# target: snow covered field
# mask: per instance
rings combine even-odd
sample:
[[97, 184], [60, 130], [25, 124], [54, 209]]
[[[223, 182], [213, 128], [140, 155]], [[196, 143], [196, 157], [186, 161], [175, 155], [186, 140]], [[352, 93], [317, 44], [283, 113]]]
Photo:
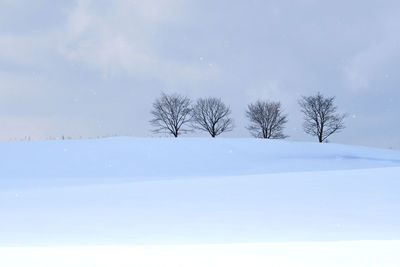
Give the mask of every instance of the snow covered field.
[[[250, 139], [201, 139], [112, 138], [99, 140], [0, 143], [0, 266], [400, 266], [400, 258], [395, 251], [399, 251], [400, 229], [400, 152], [396, 151], [328, 144], [304, 143]], [[117, 258], [113, 263], [108, 260]]]
[[175, 267], [187, 266], [193, 267], [218, 266], [241, 267], [245, 266], [258, 267], [298, 267], [310, 267], [321, 266], [326, 267], [349, 266], [375, 267], [379, 266], [390, 267], [399, 267], [399, 262], [400, 241], [353, 241], [351, 242], [335, 242], [317, 243], [313, 242], [305, 243], [280, 243], [217, 245], [164, 246], [131, 246], [97, 247], [40, 247], [18, 248], [0, 248], [0, 256], [1, 266], [36, 267], [111, 267], [115, 266], [120, 267]]

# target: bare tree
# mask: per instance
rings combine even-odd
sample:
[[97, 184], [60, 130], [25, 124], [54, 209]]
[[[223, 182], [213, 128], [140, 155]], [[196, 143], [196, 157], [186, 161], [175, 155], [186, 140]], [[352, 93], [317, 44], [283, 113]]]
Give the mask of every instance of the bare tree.
[[301, 106], [301, 110], [304, 115], [304, 119], [305, 121], [303, 125], [304, 131], [308, 134], [318, 137], [318, 141], [321, 142], [327, 141], [327, 138], [333, 134], [339, 132], [345, 128], [344, 121], [346, 114], [342, 114], [337, 112], [337, 107], [334, 102], [335, 97], [325, 97], [319, 92], [314, 96], [304, 96], [300, 99], [299, 104]]
[[231, 131], [233, 128], [233, 122], [230, 116], [231, 112], [230, 108], [223, 103], [221, 99], [215, 98], [207, 98], [205, 99], [199, 99], [196, 103], [193, 108], [193, 121], [192, 126], [196, 129], [202, 130], [208, 132], [213, 138], [219, 135], [224, 132]]
[[178, 137], [180, 134], [189, 132], [190, 129], [183, 128], [191, 119], [191, 102], [189, 98], [182, 96], [178, 94], [173, 94], [169, 95], [162, 93], [161, 97], [157, 99], [153, 104], [153, 109], [151, 112], [153, 119], [149, 121], [155, 128], [152, 132], [157, 133], [166, 132], [173, 135], [174, 137]]
[[253, 136], [257, 138], [276, 139], [283, 139], [287, 137], [283, 132], [284, 127], [287, 122], [287, 115], [282, 113], [281, 104], [280, 102], [276, 102], [260, 101], [249, 104], [246, 113], [247, 118], [250, 120], [250, 124], [247, 128]]

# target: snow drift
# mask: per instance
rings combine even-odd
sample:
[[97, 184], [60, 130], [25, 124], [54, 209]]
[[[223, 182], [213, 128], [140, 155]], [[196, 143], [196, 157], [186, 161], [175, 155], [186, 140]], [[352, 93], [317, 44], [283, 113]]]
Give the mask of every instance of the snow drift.
[[328, 144], [306, 143], [250, 139], [201, 139], [112, 138], [99, 140], [56, 141], [0, 143], [0, 247], [23, 246], [114, 246], [227, 244], [290, 242], [329, 242], [363, 240], [400, 240], [400, 152], [396, 151]]

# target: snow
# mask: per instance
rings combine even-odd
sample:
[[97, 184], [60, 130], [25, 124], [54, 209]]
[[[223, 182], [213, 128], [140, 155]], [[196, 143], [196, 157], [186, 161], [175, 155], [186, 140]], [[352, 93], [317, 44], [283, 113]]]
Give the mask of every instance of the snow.
[[80, 247], [46, 247], [0, 248], [0, 261], [3, 267], [72, 267], [161, 267], [202, 267], [206, 266], [253, 267], [264, 267], [268, 266], [279, 267], [335, 267], [339, 266], [386, 267], [398, 267], [400, 262], [398, 254], [400, 247], [400, 241], [354, 241], [350, 242], [317, 242], [295, 243], [239, 244], [207, 245], [172, 246], [120, 246], [92, 247], [88, 246]]
[[0, 177], [14, 178], [12, 183], [2, 180], [1, 187], [14, 185], [18, 180], [22, 179], [21, 185], [30, 185], [37, 184], [44, 180], [40, 186], [59, 185], [82, 183], [86, 182], [90, 184], [99, 182], [112, 183], [116, 180], [121, 181], [144, 181], [176, 178], [181, 177], [187, 178], [211, 176], [247, 175], [274, 173], [355, 169], [366, 168], [395, 167], [400, 165], [400, 152], [396, 151], [328, 144], [290, 142], [274, 140], [269, 141], [256, 139], [160, 138], [129, 138], [111, 138], [95, 140], [78, 140], [0, 143]]
[[[293, 266], [293, 260], [298, 260], [300, 266], [346, 266], [347, 258], [350, 266], [395, 266], [400, 264], [400, 257], [392, 251], [398, 251], [400, 239], [400, 151], [338, 145], [251, 139], [149, 138], [110, 138], [98, 140], [77, 140], [0, 143], [0, 266], [71, 266], [161, 266], [245, 266], [241, 262], [257, 259], [250, 266]], [[127, 259], [116, 265], [107, 264], [108, 254], [100, 251], [106, 251]], [[83, 253], [88, 256], [82, 262], [67, 260]], [[161, 256], [147, 261], [146, 253]], [[221, 264], [227, 254], [231, 255], [227, 264]], [[322, 251], [318, 257], [312, 257], [317, 249]], [[91, 255], [101, 255], [95, 261]], [[138, 254], [133, 260], [128, 256]], [[204, 259], [216, 259], [207, 263]]]

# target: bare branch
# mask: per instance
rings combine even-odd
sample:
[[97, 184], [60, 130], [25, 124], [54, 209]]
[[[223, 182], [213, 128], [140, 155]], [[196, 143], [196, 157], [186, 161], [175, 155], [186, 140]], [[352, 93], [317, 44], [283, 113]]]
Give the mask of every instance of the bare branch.
[[317, 136], [319, 142], [327, 141], [327, 138], [333, 134], [339, 132], [345, 128], [344, 121], [346, 114], [341, 114], [337, 112], [337, 107], [334, 103], [335, 97], [324, 97], [321, 93], [317, 93], [317, 95], [313, 96], [303, 97], [299, 100], [299, 104], [305, 120], [303, 126], [305, 132], [313, 136]]
[[166, 132], [173, 135], [174, 137], [178, 137], [180, 134], [189, 132], [190, 129], [183, 128], [191, 119], [191, 103], [190, 99], [177, 94], [167, 95], [164, 93], [162, 93], [161, 97], [157, 99], [153, 104], [153, 109], [151, 113], [154, 119], [150, 120], [150, 124], [156, 128], [152, 131], [155, 133], [159, 133]]
[[233, 128], [233, 122], [230, 116], [231, 112], [230, 108], [225, 105], [220, 99], [216, 98], [208, 98], [206, 99], [199, 99], [196, 103], [193, 108], [192, 119], [193, 121], [192, 126], [196, 129], [208, 132], [213, 137], [217, 136], [224, 132], [231, 131]]
[[253, 136], [257, 138], [276, 139], [283, 139], [288, 137], [283, 134], [283, 130], [287, 121], [287, 115], [283, 114], [281, 108], [281, 103], [279, 102], [258, 101], [248, 105], [248, 108], [246, 112], [246, 117], [250, 120], [250, 124], [247, 128]]

